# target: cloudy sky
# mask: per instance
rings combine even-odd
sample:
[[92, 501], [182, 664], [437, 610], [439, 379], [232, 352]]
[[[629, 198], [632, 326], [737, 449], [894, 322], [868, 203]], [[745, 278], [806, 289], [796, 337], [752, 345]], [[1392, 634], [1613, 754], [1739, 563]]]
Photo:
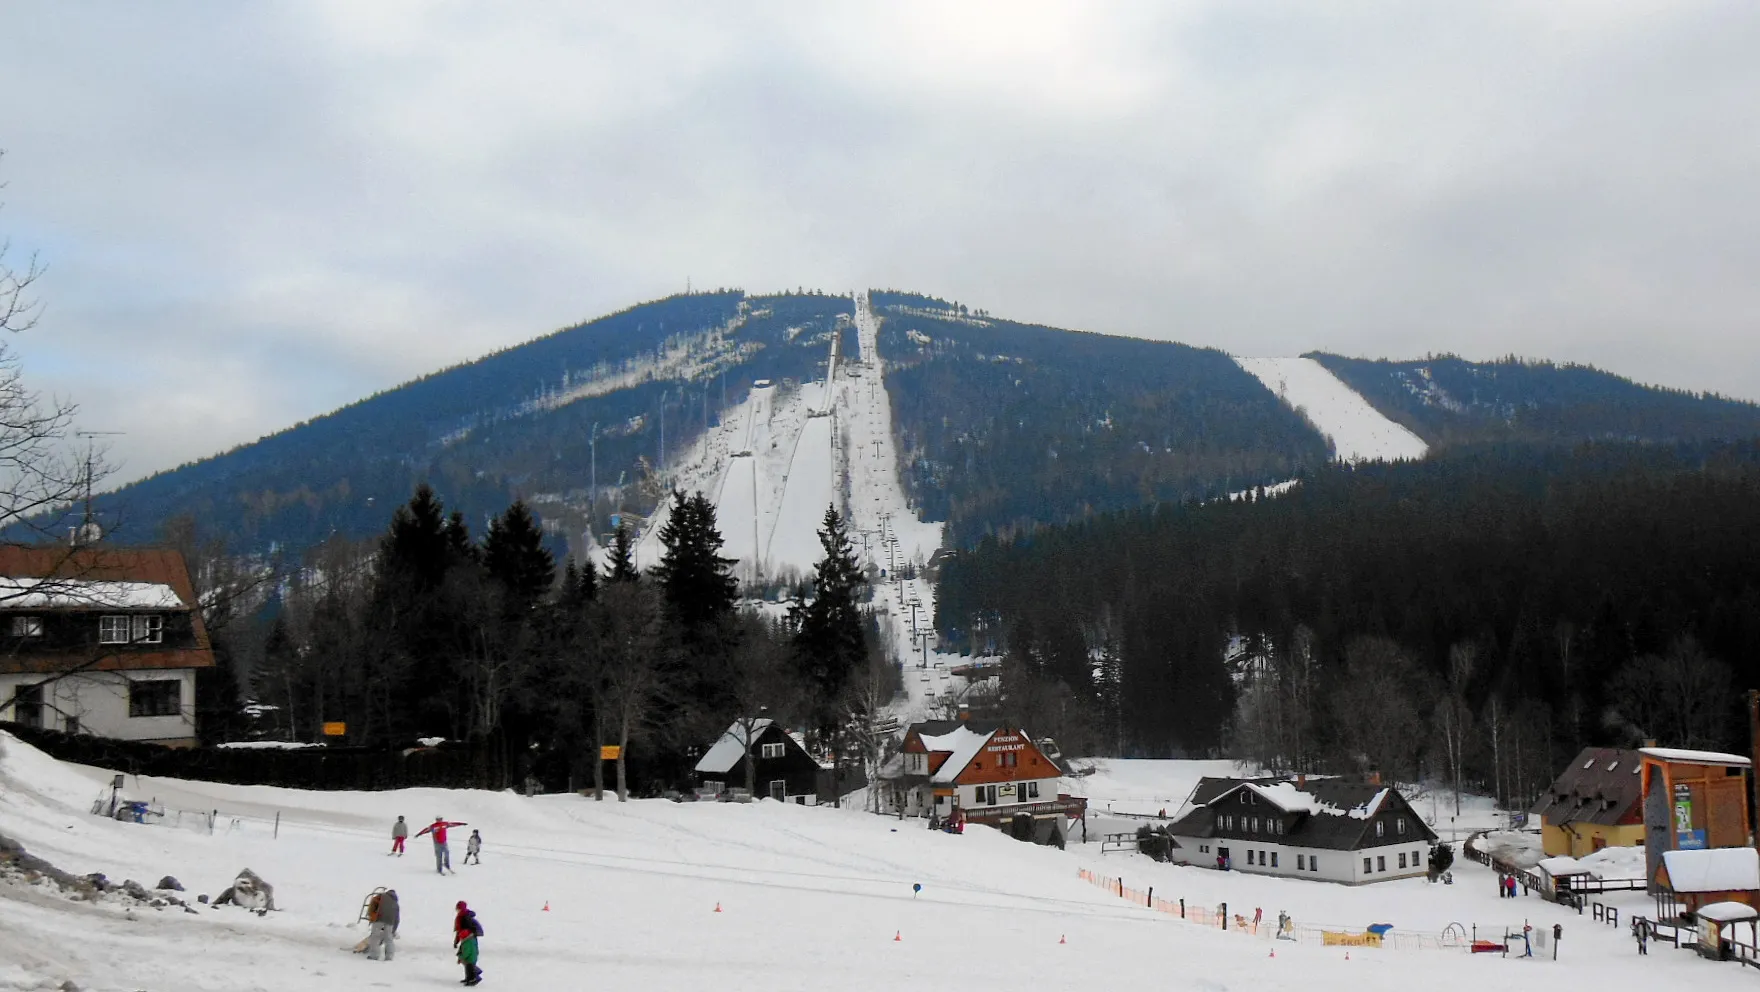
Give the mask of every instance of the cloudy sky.
[[1003, 5], [712, 4], [216, 3], [8, 4], [0, 15], [1, 235], [49, 265], [39, 328], [11, 341], [37, 387], [80, 402], [84, 427], [128, 432], [112, 448], [124, 479], [209, 454], [433, 369], [686, 286], [918, 288], [1018, 319], [1211, 345], [1254, 356], [1322, 349], [1372, 356], [1519, 354], [1593, 363], [1641, 380], [1760, 399], [1760, 6], [1748, 2], [1262, 3]]

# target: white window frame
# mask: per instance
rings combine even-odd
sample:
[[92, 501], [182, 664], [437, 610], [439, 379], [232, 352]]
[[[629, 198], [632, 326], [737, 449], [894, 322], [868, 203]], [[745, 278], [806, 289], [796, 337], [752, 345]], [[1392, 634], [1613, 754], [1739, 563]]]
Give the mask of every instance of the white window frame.
[[126, 615], [100, 615], [99, 620], [99, 643], [107, 645], [124, 644], [128, 643], [131, 630], [131, 619]]
[[39, 638], [44, 635], [44, 621], [42, 616], [13, 616], [11, 624], [11, 633], [12, 637]]
[[781, 758], [785, 756], [786, 750], [785, 745], [781, 743], [765, 743], [760, 745], [760, 758], [765, 760]]
[[[157, 718], [182, 716], [184, 701], [183, 685], [180, 679], [138, 679], [129, 681], [128, 716], [132, 718]], [[134, 698], [135, 686], [164, 685], [169, 684], [176, 687], [176, 705], [168, 712], [138, 713]]]
[[163, 616], [159, 614], [116, 614], [99, 616], [99, 643], [105, 645], [142, 644], [159, 644], [163, 642]]

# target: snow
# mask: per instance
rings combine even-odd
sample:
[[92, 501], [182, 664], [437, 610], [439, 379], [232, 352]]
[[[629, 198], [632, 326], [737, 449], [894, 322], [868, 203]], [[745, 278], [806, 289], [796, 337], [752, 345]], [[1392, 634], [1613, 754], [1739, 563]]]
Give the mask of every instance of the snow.
[[181, 609], [184, 605], [170, 585], [142, 582], [70, 579], [47, 579], [31, 577], [0, 577], [0, 605], [10, 609], [58, 609], [88, 607], [120, 609]]
[[1099, 758], [1079, 762], [1086, 774], [1071, 774], [1061, 781], [1059, 791], [1088, 797], [1090, 810], [1129, 815], [1156, 816], [1165, 808], [1171, 820], [1188, 812], [1187, 800], [1202, 778], [1246, 777], [1257, 774], [1256, 769], [1245, 768], [1230, 760], [1174, 760]]
[[1653, 747], [1640, 748], [1642, 754], [1665, 761], [1743, 767], [1750, 767], [1752, 763], [1749, 757], [1729, 753], [1684, 749]]
[[1579, 860], [1583, 867], [1598, 878], [1611, 879], [1642, 879], [1646, 877], [1647, 867], [1645, 851], [1642, 846], [1607, 847], [1585, 856]]
[[[1100, 855], [1098, 842], [1061, 851], [1018, 843], [986, 827], [951, 836], [888, 817], [776, 803], [595, 802], [579, 797], [429, 789], [371, 793], [324, 793], [130, 777], [125, 797], [154, 796], [169, 807], [222, 811], [217, 831], [122, 823], [88, 815], [91, 799], [108, 788], [110, 770], [58, 763], [0, 733], [0, 829], [63, 870], [144, 881], [174, 874], [193, 894], [216, 894], [248, 865], [274, 886], [278, 910], [260, 918], [231, 908], [162, 912], [68, 899], [44, 887], [0, 882], [0, 989], [53, 989], [69, 979], [90, 992], [154, 989], [303, 992], [343, 988], [430, 989], [458, 981], [448, 930], [455, 900], [466, 899], [484, 922], [483, 965], [492, 988], [638, 990], [708, 987], [724, 992], [836, 989], [863, 992], [941, 985], [980, 969], [985, 983], [1003, 987], [1152, 988], [1181, 992], [1397, 992], [1420, 980], [1430, 992], [1462, 992], [1558, 985], [1617, 992], [1692, 982], [1696, 992], [1736, 992], [1753, 984], [1745, 969], [1675, 954], [1638, 958], [1624, 929], [1588, 925], [1572, 911], [1531, 897], [1519, 904], [1496, 898], [1489, 869], [1457, 861], [1454, 886], [1407, 880], [1357, 887], [1159, 864], [1135, 853]], [[1562, 922], [1568, 933], [1557, 961], [1389, 948], [1333, 948], [1204, 927], [1139, 907], [1078, 878], [1080, 868], [1120, 877], [1134, 890], [1266, 918], [1286, 909], [1298, 925], [1358, 932], [1375, 922], [1434, 939], [1452, 922], [1483, 936]], [[437, 877], [421, 840], [404, 859], [386, 856], [394, 816], [437, 811], [483, 831], [483, 863]], [[404, 925], [394, 963], [371, 962], [345, 951], [365, 934], [356, 918], [366, 893], [379, 884], [399, 891]], [[1642, 892], [1603, 896], [1629, 913], [1649, 911]], [[1120, 783], [1140, 772], [1118, 767]]]
[[1566, 856], [1544, 858], [1538, 863], [1537, 867], [1548, 875], [1554, 878], [1576, 875], [1592, 874], [1589, 868], [1574, 858]]
[[1753, 907], [1743, 903], [1730, 901], [1723, 901], [1700, 907], [1695, 914], [1704, 919], [1720, 923], [1726, 923], [1749, 920], [1760, 918], [1760, 912]]
[[1307, 358], [1235, 358], [1236, 362], [1291, 407], [1304, 414], [1334, 445], [1336, 460], [1347, 462], [1420, 459], [1427, 453], [1427, 444], [1411, 431], [1391, 421], [1317, 361]]
[[1523, 868], [1535, 866], [1545, 857], [1542, 838], [1538, 832], [1516, 831], [1494, 831], [1473, 840], [1472, 846], [1501, 862]]
[[966, 727], [962, 726], [947, 734], [932, 737], [927, 735], [920, 738], [929, 752], [952, 752], [932, 776], [931, 782], [941, 784], [953, 783], [990, 738], [992, 734], [975, 732]]
[[326, 746], [321, 743], [316, 743], [288, 741], [254, 740], [221, 743], [215, 746], [226, 749], [261, 750], [300, 750]]
[[734, 723], [703, 756], [694, 767], [697, 772], [711, 774], [724, 774], [731, 770], [745, 754], [752, 741], [774, 722], [768, 718], [760, 718], [751, 722], [749, 730], [743, 721]]
[[1662, 855], [1670, 886], [1678, 892], [1760, 891], [1760, 853], [1750, 847], [1665, 851]]

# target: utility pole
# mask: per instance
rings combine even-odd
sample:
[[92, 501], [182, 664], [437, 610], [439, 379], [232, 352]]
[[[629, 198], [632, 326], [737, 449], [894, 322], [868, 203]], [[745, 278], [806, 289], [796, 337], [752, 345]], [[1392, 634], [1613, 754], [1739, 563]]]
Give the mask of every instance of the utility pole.
[[[1760, 759], [1760, 691], [1750, 689], [1748, 696], [1751, 742], [1751, 755]], [[1756, 797], [1760, 797], [1760, 768], [1756, 768], [1756, 774], [1751, 774], [1752, 789]], [[1760, 848], [1760, 837], [1756, 837], [1756, 845]]]

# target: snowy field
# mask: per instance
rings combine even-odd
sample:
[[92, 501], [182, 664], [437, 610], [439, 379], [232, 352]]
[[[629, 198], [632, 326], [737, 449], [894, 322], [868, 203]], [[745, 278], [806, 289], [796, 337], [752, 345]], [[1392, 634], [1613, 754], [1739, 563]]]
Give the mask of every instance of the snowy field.
[[1428, 445], [1410, 431], [1386, 418], [1363, 398], [1316, 361], [1305, 358], [1236, 358], [1237, 363], [1293, 408], [1301, 411], [1334, 445], [1337, 460], [1348, 462], [1423, 458]]
[[[891, 990], [982, 981], [989, 985], [1219, 990], [1408, 989], [1415, 979], [1436, 992], [1557, 986], [1633, 990], [1691, 982], [1708, 992], [1752, 986], [1745, 970], [1662, 948], [1639, 959], [1625, 934], [1535, 899], [1497, 900], [1489, 872], [1469, 864], [1457, 869], [1453, 887], [1406, 881], [1355, 888], [1160, 865], [1138, 855], [1031, 847], [981, 827], [957, 837], [850, 810], [757, 804], [595, 803], [572, 795], [527, 799], [500, 793], [430, 790], [379, 793], [317, 793], [142, 779], [126, 792], [178, 807], [221, 810], [218, 832], [116, 823], [87, 813], [110, 772], [58, 763], [0, 734], [0, 829], [65, 870], [152, 882], [168, 872], [197, 892], [216, 893], [246, 865], [274, 884], [279, 910], [262, 919], [231, 907], [186, 913], [72, 902], [46, 888], [0, 884], [0, 989], [48, 989], [70, 979], [86, 990], [230, 990], [432, 989], [457, 983], [448, 933], [454, 900], [467, 899], [483, 920], [486, 984], [509, 989]], [[1511, 925], [1566, 926], [1560, 960], [1519, 960], [1434, 950], [1342, 949], [1210, 929], [1140, 908], [1077, 878], [1083, 867], [1155, 889], [1157, 897], [1229, 904], [1232, 912], [1288, 910], [1302, 926], [1325, 924], [1358, 932], [1372, 922], [1432, 933], [1455, 921], [1485, 931]], [[386, 856], [388, 824], [399, 812], [418, 822], [436, 813], [472, 823], [487, 838], [482, 864], [437, 877], [423, 839], [402, 859]], [[357, 909], [372, 885], [394, 886], [403, 898], [402, 937], [395, 962], [370, 962], [343, 949], [361, 938]], [[279, 840], [267, 823], [281, 812]]]

